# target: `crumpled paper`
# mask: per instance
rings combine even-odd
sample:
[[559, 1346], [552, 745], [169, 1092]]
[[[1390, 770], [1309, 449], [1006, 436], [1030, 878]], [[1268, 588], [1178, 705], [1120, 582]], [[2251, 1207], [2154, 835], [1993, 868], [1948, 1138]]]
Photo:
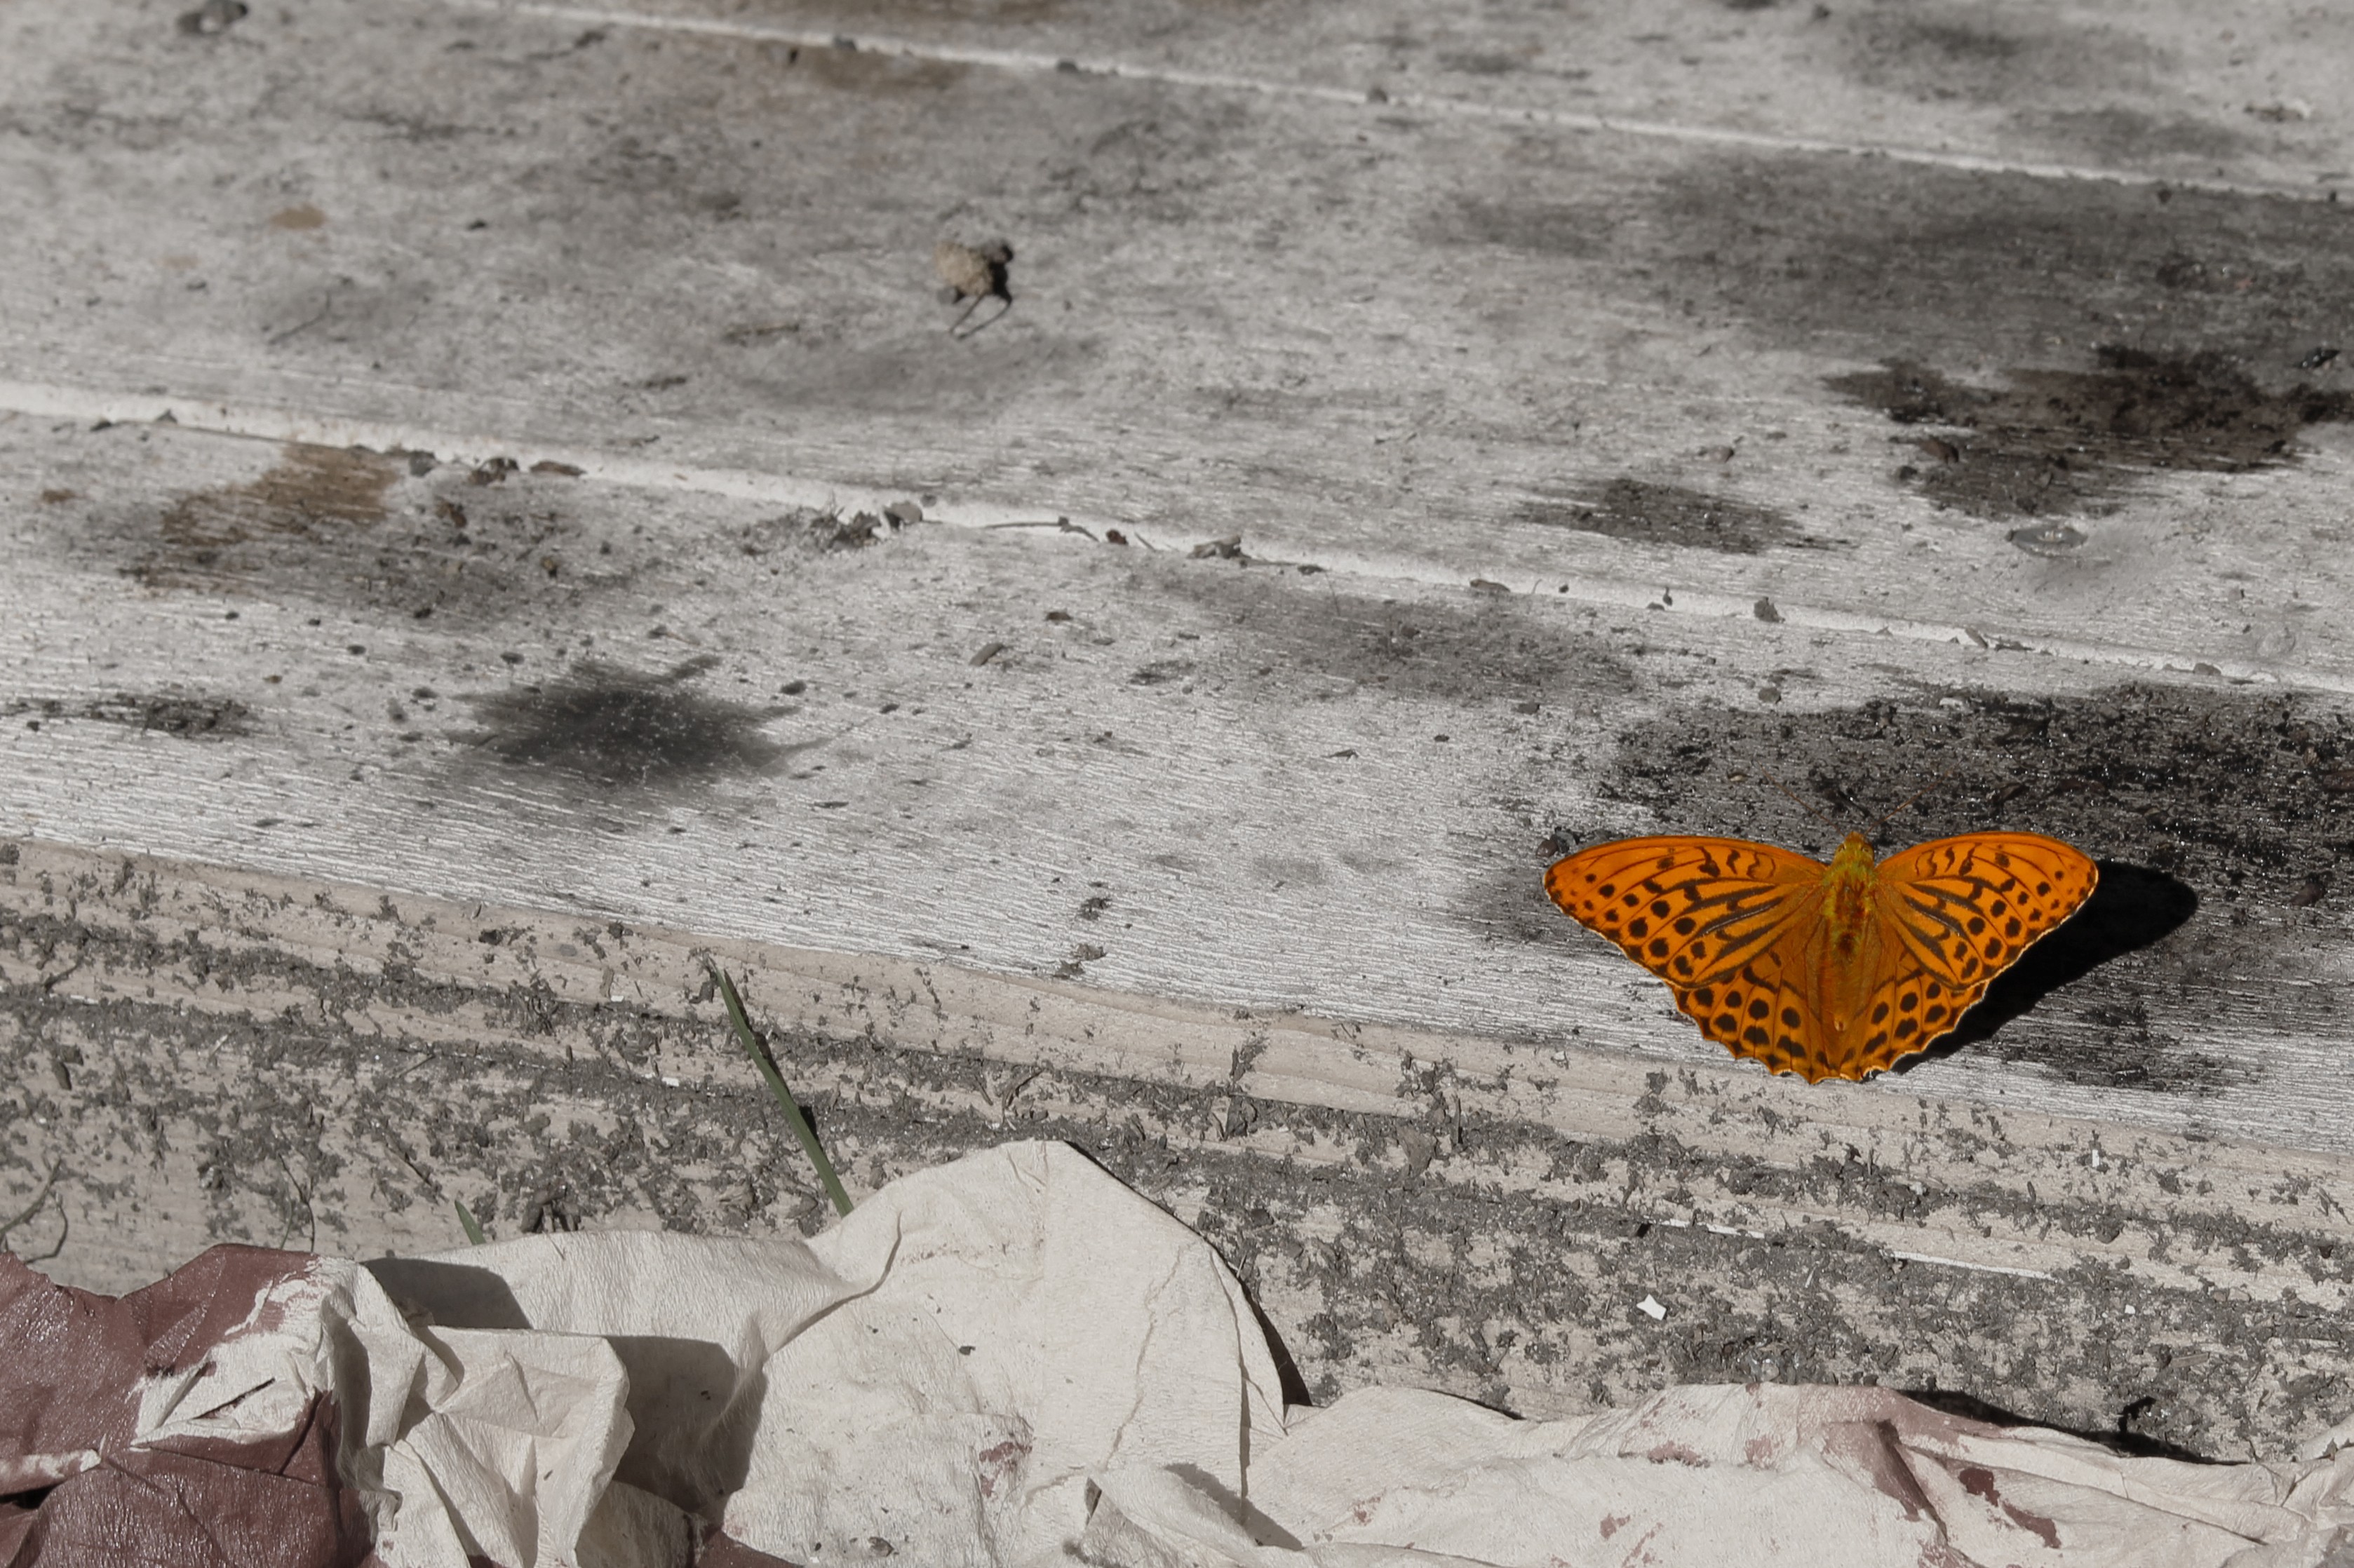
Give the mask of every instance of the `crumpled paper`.
[[2354, 1561], [2354, 1457], [2217, 1467], [2122, 1456], [2058, 1432], [1987, 1425], [1874, 1388], [1690, 1387], [1584, 1419], [1526, 1423], [1431, 1391], [1364, 1388], [1322, 1410], [1284, 1409], [1271, 1351], [1238, 1285], [1208, 1245], [1065, 1145], [1020, 1142], [896, 1181], [815, 1240], [718, 1240], [663, 1234], [546, 1234], [429, 1257], [366, 1263], [225, 1246], [119, 1301], [62, 1287], [0, 1255], [0, 1565], [23, 1568], [143, 1562], [260, 1567], [756, 1568], [902, 1560], [937, 1568], [1021, 1568], [1080, 1560], [1116, 1568], [1403, 1568], [1406, 1564], [2026, 1568], [2318, 1568]]

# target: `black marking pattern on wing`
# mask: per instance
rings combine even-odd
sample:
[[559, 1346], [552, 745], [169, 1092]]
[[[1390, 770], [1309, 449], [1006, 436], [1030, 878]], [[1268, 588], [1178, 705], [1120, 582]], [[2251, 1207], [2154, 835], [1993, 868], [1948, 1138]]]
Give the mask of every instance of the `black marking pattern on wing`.
[[[2097, 866], [2072, 846], [2037, 834], [1996, 832], [1934, 841], [1906, 850], [1874, 866], [1871, 948], [1830, 960], [1831, 934], [1821, 895], [1829, 867], [1804, 856], [1751, 841], [1699, 837], [1640, 838], [1597, 845], [1554, 863], [1546, 875], [1547, 891], [1560, 906], [1667, 982], [1682, 1010], [1708, 1037], [1779, 1074], [1860, 1079], [1924, 1048], [1951, 1031], [1998, 975], [2080, 906], [2099, 881]], [[1874, 980], [1853, 1017], [1850, 1001], [1832, 994], [1832, 979], [1862, 964]]]
[[1613, 842], [1579, 852], [1556, 863], [1546, 874], [1547, 892], [1562, 908], [1679, 990], [1731, 975], [1773, 944], [1790, 921], [1810, 913], [1808, 896], [1819, 888], [1826, 867], [1805, 856], [1747, 841], [1698, 837], [1662, 837]]
[[2072, 846], [2038, 835], [2007, 832], [1966, 835], [1919, 844], [1891, 857], [1878, 867], [1877, 885], [1880, 905], [1912, 955], [1924, 968], [1974, 1002], [1992, 980], [2017, 960], [2026, 948], [2069, 917], [2091, 893], [2099, 879], [2095, 863]]
[[[1697, 986], [1674, 986], [1678, 1007], [1699, 1024], [1703, 1033], [1739, 1056], [1755, 1059], [1773, 1073], [1794, 1073], [1811, 1082], [1842, 1075], [1834, 1061], [1835, 1048], [1807, 977], [1824, 936], [1819, 910], [1808, 910], [1815, 929], [1799, 934], [1797, 942], [1772, 944], [1744, 961], [1736, 971]], [[1802, 955], [1795, 969], [1782, 961], [1788, 951]]]
[[1983, 979], [1971, 987], [1953, 988], [1943, 977], [1918, 962], [1908, 948], [1867, 999], [1864, 1010], [1848, 1027], [1851, 1041], [1843, 1048], [1851, 1064], [1852, 1075], [1861, 1078], [1866, 1072], [1887, 1069], [1902, 1058], [1923, 1050], [1956, 1027], [1963, 1014], [1982, 996], [1989, 981]]

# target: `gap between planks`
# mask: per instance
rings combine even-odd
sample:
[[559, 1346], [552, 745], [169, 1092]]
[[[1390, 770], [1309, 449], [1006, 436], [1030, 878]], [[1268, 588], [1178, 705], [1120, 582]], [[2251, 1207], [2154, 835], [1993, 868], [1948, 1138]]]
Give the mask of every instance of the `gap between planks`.
[[[504, 455], [526, 465], [546, 460], [578, 470], [582, 478], [612, 485], [748, 501], [763, 505], [880, 513], [907, 493], [841, 485], [789, 474], [663, 462], [604, 451], [270, 408], [95, 389], [52, 383], [0, 379], [0, 416], [113, 423], [167, 423], [180, 429], [233, 440], [396, 451], [419, 450], [466, 464]], [[2125, 644], [2020, 634], [1996, 628], [1915, 620], [1776, 599], [1771, 608], [1782, 624], [1850, 638], [1882, 637], [2069, 659], [2082, 663], [2340, 694], [2354, 694], [2354, 674]], [[1757, 619], [1764, 600], [1600, 576], [1549, 574], [1507, 591], [1581, 606], [1736, 621]], [[1335, 572], [1373, 580], [1463, 588], [1468, 579], [1405, 556], [1291, 547], [1294, 557], [1267, 564]], [[1122, 520], [960, 501], [926, 514], [927, 521], [978, 529], [1033, 528], [1080, 532], [1094, 539], [1114, 527], [1138, 537], [1134, 524]], [[1213, 541], [1208, 535], [1171, 538], [1166, 547], [1182, 553]]]
[[1394, 92], [1376, 99], [1364, 90], [1116, 59], [943, 44], [839, 29], [814, 30], [753, 22], [508, 0], [441, 0], [451, 10], [549, 20], [570, 26], [623, 28], [734, 39], [808, 48], [846, 48], [861, 52], [1026, 73], [1068, 72], [1391, 112], [1406, 110], [1443, 116], [1761, 152], [1875, 159], [1973, 173], [2011, 175], [2056, 181], [2083, 181], [2327, 203], [2335, 197], [2303, 185], [2163, 176], [2099, 166], [2027, 161], [1882, 142], [1854, 142], [1481, 101], [1441, 94]]

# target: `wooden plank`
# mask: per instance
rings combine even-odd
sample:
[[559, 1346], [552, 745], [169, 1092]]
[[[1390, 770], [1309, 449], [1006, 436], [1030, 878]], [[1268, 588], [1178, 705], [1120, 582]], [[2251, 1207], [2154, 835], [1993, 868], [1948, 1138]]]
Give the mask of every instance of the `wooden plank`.
[[[2353, 1163], [2008, 1111], [1968, 1109], [1882, 1086], [1822, 1090], [1709, 1065], [1666, 1073], [1612, 1053], [1333, 1023], [1293, 1013], [1201, 1009], [932, 963], [811, 952], [540, 912], [22, 842], [0, 866], [0, 1024], [25, 1071], [5, 1087], [4, 1187], [35, 1212], [8, 1238], [78, 1283], [120, 1289], [165, 1256], [224, 1237], [359, 1253], [456, 1245], [454, 1198], [505, 1233], [591, 1223], [759, 1234], [821, 1224], [828, 1211], [722, 1022], [703, 962], [736, 971], [857, 1193], [905, 1171], [1008, 1135], [1068, 1137], [1217, 1240], [1267, 1308], [1309, 1393], [1405, 1377], [1533, 1412], [1589, 1410], [1674, 1381], [1798, 1377], [1966, 1391], [2042, 1420], [2227, 1454], [2284, 1454], [2343, 1393]], [[1646, 1296], [1669, 1305], [1662, 1323], [1636, 1312]]]
[[1554, 912], [1538, 885], [1549, 838], [1724, 825], [1822, 850], [1830, 834], [1766, 780], [1849, 789], [1857, 822], [1927, 792], [1890, 832], [1923, 836], [2005, 823], [2061, 832], [2112, 863], [2111, 890], [2071, 952], [2016, 983], [2002, 1034], [1908, 1074], [1920, 1092], [2296, 1147], [2346, 1150], [2338, 1015], [2346, 923], [2327, 890], [2354, 800], [2329, 786], [2354, 749], [2342, 708], [2198, 679], [2094, 684], [2078, 664], [2017, 652], [1636, 610], [1121, 548], [1054, 531], [912, 528], [839, 549], [830, 524], [726, 500], [521, 472], [494, 483], [359, 452], [233, 443], [163, 426], [31, 431], [18, 422], [11, 466], [76, 493], [25, 508], [0, 567], [32, 590], [0, 633], [10, 720], [0, 807], [24, 832], [448, 896], [514, 900], [815, 948], [923, 956], [1176, 998], [1718, 1061], [1649, 980]]
[[492, 3], [481, 10], [609, 32], [637, 26], [715, 37], [958, 60], [1002, 70], [1067, 70], [1351, 101], [1376, 100], [1399, 109], [1513, 120], [1734, 147], [1851, 151], [1950, 166], [2076, 169], [2191, 184], [2277, 185], [2299, 193], [2349, 178], [2343, 130], [2322, 110], [2338, 90], [2332, 65], [2351, 41], [2344, 17], [2304, 5], [2239, 6], [2227, 18], [2203, 7], [1980, 5], [1963, 12], [1784, 6], [1667, 10], [1644, 5], [1489, 5], [1465, 15], [1352, 5], [1235, 13], [1169, 5], [1067, 11], [1023, 8], [836, 7], [789, 0], [662, 0], [630, 7]]
[[[6, 355], [24, 408], [56, 389], [341, 413], [472, 450], [560, 445], [836, 484], [936, 493], [943, 505], [1136, 524], [1193, 541], [1244, 530], [1259, 554], [1412, 575], [1651, 595], [1663, 584], [1725, 608], [1767, 597], [1833, 625], [1879, 620], [2338, 686], [2349, 679], [2335, 496], [2346, 477], [2335, 369], [2296, 363], [2348, 335], [2341, 219], [2333, 205], [2236, 191], [2205, 193], [1667, 142], [1208, 88], [1187, 79], [1023, 73], [928, 61], [630, 27], [574, 49], [567, 21], [422, 8], [320, 11], [290, 31], [241, 26], [207, 54], [202, 86], [164, 80], [192, 45], [105, 7], [53, 18], [117, 88], [184, 126], [166, 152], [92, 131], [73, 111], [76, 77], [32, 80], [8, 177], [28, 217], [7, 253]], [[1018, 238], [1017, 309], [968, 344], [946, 340], [926, 262], [941, 231], [981, 225]], [[504, 209], [450, 210], [451, 188], [523, 192]], [[511, 100], [529, 81], [527, 126], [477, 112]], [[2109, 428], [2132, 405], [2159, 411], [2155, 432]], [[2155, 356], [2156, 365], [2102, 364], [2102, 344]], [[1892, 425], [1889, 408], [1958, 423]]]

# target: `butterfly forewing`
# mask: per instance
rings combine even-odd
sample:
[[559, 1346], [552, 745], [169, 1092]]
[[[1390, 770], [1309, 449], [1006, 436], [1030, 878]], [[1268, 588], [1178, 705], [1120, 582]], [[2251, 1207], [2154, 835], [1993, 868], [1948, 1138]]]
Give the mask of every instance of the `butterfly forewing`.
[[1821, 863], [1787, 851], [1744, 841], [1693, 837], [1665, 837], [1619, 841], [1588, 848], [1558, 862], [1547, 872], [1546, 891], [1567, 914], [1620, 946], [1628, 955], [1680, 990], [1734, 975], [1782, 938], [1793, 922], [1810, 914], [1825, 869]]
[[2090, 894], [2097, 882], [2097, 868], [2088, 857], [2062, 842], [2029, 833], [1992, 832], [1931, 841], [1891, 856], [1878, 866], [1879, 906], [1922, 968], [1976, 1000], [1989, 980], [2018, 959], [2027, 947], [2070, 916]]

